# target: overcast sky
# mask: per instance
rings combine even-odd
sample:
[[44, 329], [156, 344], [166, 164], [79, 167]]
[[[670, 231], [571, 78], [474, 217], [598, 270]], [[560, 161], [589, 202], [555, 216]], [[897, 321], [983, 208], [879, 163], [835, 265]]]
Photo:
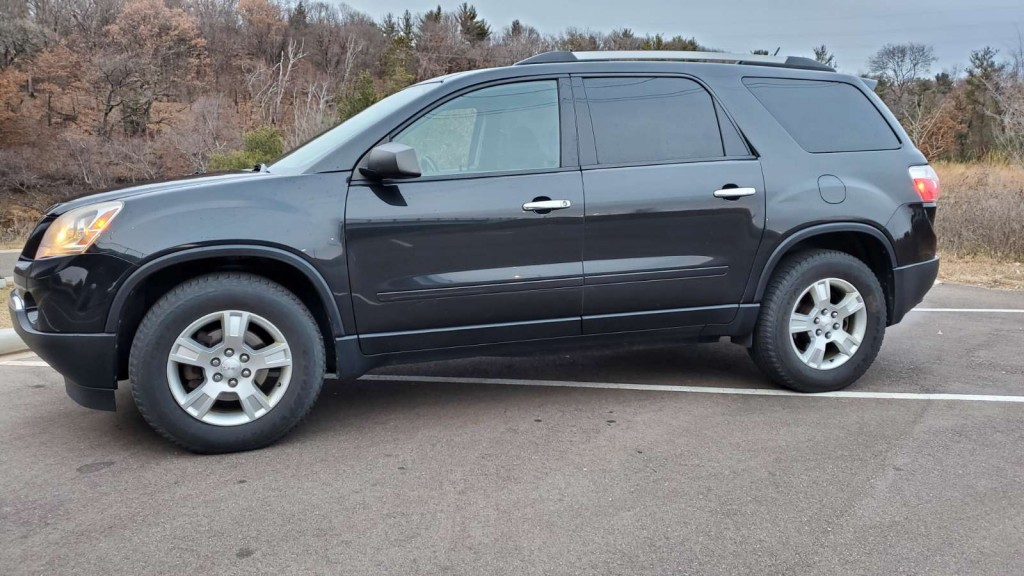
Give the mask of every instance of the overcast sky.
[[[836, 54], [841, 71], [852, 73], [866, 70], [866, 61], [882, 44], [912, 41], [933, 45], [939, 61], [932, 72], [966, 64], [970, 50], [990, 45], [1005, 53], [1017, 45], [1019, 33], [1024, 35], [1024, 0], [847, 0], [839, 2], [827, 0], [733, 0], [708, 1], [660, 0], [477, 0], [473, 3], [496, 32], [517, 18], [545, 33], [556, 33], [569, 26], [607, 32], [614, 28], [629, 27], [637, 34], [658, 33], [668, 36], [693, 36], [704, 45], [735, 52], [781, 48], [780, 55], [811, 55], [811, 47], [825, 43]], [[378, 18], [390, 11], [399, 13], [407, 9], [420, 13], [437, 6], [437, 1], [411, 0], [347, 0], [353, 8]], [[462, 0], [440, 2], [445, 10], [454, 9]]]

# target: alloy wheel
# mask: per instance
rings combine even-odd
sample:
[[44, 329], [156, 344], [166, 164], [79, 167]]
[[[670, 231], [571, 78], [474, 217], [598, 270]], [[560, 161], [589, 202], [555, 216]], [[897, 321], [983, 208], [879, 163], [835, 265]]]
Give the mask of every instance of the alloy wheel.
[[282, 399], [291, 380], [292, 366], [292, 351], [280, 330], [265, 318], [245, 311], [229, 310], [208, 314], [195, 321], [182, 331], [173, 344], [167, 360], [167, 381], [174, 399], [185, 412], [204, 423], [220, 426], [235, 426], [255, 421], [270, 412]]
[[862, 295], [850, 282], [836, 278], [827, 278], [815, 282], [805, 289], [796, 301], [790, 316], [790, 339], [793, 349], [804, 364], [814, 369], [825, 370], [833, 369], [843, 365], [855, 355], [863, 340], [867, 329], [867, 313]]

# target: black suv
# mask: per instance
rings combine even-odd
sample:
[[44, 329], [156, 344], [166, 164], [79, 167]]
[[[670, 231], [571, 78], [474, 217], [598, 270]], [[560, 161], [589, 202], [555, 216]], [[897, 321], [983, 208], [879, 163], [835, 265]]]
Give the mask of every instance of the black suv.
[[86, 407], [113, 410], [118, 380], [129, 379], [139, 411], [162, 435], [192, 451], [217, 452], [263, 447], [285, 434], [312, 408], [325, 378], [351, 378], [382, 364], [474, 355], [550, 352], [555, 346], [642, 341], [716, 341], [725, 336], [744, 347], [773, 383], [804, 392], [832, 391], [853, 383], [875, 360], [886, 326], [898, 323], [932, 286], [938, 270], [933, 223], [939, 184], [933, 170], [866, 82], [804, 58], [673, 52], [552, 52], [507, 67], [454, 74], [416, 84], [381, 101], [267, 167], [104, 192], [57, 205], [37, 224], [17, 264], [10, 308], [21, 338], [66, 379], [67, 394]]

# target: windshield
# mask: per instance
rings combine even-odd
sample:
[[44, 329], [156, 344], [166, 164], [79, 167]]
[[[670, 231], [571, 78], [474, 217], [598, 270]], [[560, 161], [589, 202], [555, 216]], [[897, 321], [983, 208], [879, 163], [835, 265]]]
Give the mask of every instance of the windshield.
[[362, 111], [340, 124], [294, 150], [270, 166], [272, 171], [304, 169], [325, 157], [329, 153], [352, 139], [381, 119], [437, 86], [438, 82], [416, 84], [387, 97]]

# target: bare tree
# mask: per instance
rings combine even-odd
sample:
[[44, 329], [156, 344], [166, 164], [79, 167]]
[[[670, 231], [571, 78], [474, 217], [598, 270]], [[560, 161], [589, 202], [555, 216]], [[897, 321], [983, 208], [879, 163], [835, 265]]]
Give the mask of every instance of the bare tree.
[[299, 145], [319, 134], [334, 124], [336, 116], [332, 108], [332, 96], [329, 90], [331, 82], [325, 79], [310, 81], [304, 88], [295, 90], [292, 99], [292, 123], [285, 136], [285, 142], [286, 148], [290, 149]]
[[538, 31], [531, 26], [524, 25], [518, 20], [514, 20], [511, 25], [503, 30], [500, 37], [500, 43], [504, 50], [505, 56], [502, 63], [511, 64], [547, 50], [547, 43]]
[[250, 96], [257, 109], [262, 125], [279, 125], [281, 118], [284, 98], [290, 91], [290, 84], [298, 63], [305, 55], [303, 46], [291, 39], [286, 48], [280, 52], [278, 60], [274, 65], [269, 67], [260, 62], [247, 75], [246, 81]]
[[161, 99], [180, 98], [186, 94], [187, 87], [195, 81], [205, 53], [205, 42], [201, 37], [193, 19], [182, 10], [168, 8], [159, 0], [132, 0], [103, 32], [103, 48], [97, 51], [93, 63], [98, 73], [94, 83], [104, 109], [99, 131], [105, 136], [110, 136], [110, 116], [115, 109], [120, 108], [123, 129], [128, 136], [145, 134], [154, 102]]
[[994, 110], [986, 110], [986, 113], [998, 120], [1000, 130], [996, 137], [999, 147], [1015, 162], [1024, 165], [1024, 37], [1019, 36], [1017, 45], [1010, 54], [1009, 60], [993, 78], [981, 78], [998, 107]]
[[637, 50], [641, 48], [643, 39], [636, 36], [630, 28], [622, 28], [613, 31], [603, 38], [602, 45], [602, 49], [609, 50]]
[[36, 161], [32, 156], [31, 151], [25, 148], [17, 148], [10, 150], [0, 150], [0, 188], [17, 191], [21, 193], [29, 193], [40, 184], [42, 180], [36, 166]]
[[0, 69], [7, 67], [38, 52], [44, 46], [47, 39], [47, 33], [32, 20], [28, 3], [23, 0], [0, 0]]
[[458, 71], [460, 62], [466, 57], [468, 47], [463, 41], [460, 22], [454, 14], [442, 12], [439, 6], [436, 11], [429, 12], [421, 17], [417, 32], [416, 49], [419, 62], [417, 78], [427, 78]]
[[933, 84], [925, 78], [936, 59], [932, 47], [915, 43], [887, 44], [868, 60], [870, 72], [880, 81], [877, 89], [890, 108], [908, 131], [914, 142], [920, 142], [924, 134], [925, 119], [930, 118], [936, 106], [942, 100], [935, 97]]
[[931, 65], [936, 61], [933, 48], [927, 45], [916, 43], [907, 43], [903, 44], [887, 44], [869, 59], [869, 71], [885, 84], [886, 88], [892, 91], [896, 100], [901, 101], [916, 82], [924, 77], [929, 73]]
[[229, 134], [229, 126], [225, 118], [227, 112], [223, 103], [223, 96], [202, 96], [193, 103], [185, 117], [168, 130], [168, 135], [173, 146], [186, 160], [190, 171], [197, 173], [204, 173], [208, 170], [210, 155], [227, 150], [230, 144], [236, 144]]

